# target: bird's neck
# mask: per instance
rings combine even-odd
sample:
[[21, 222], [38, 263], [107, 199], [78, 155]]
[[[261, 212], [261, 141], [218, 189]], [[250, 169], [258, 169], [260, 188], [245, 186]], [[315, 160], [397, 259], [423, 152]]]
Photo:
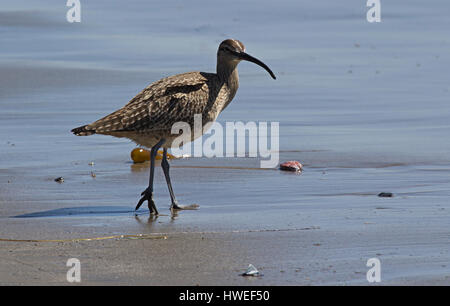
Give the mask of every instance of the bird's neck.
[[217, 74], [218, 76], [220, 81], [227, 85], [232, 92], [234, 97], [239, 85], [239, 79], [237, 67], [238, 62], [230, 62], [218, 61], [217, 66]]

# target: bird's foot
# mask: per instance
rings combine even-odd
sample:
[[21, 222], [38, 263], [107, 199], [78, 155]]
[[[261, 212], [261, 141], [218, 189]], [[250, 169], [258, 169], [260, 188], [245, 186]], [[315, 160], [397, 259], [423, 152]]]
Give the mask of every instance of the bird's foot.
[[198, 204], [185, 205], [181, 205], [176, 202], [173, 202], [171, 206], [171, 210], [196, 210], [200, 207], [199, 206]]
[[156, 206], [153, 199], [153, 192], [148, 188], [140, 194], [142, 196], [137, 205], [135, 209], [136, 210], [138, 210], [142, 204], [146, 201], [148, 201], [148, 207], [150, 211], [150, 214], [158, 215], [158, 210], [157, 212]]

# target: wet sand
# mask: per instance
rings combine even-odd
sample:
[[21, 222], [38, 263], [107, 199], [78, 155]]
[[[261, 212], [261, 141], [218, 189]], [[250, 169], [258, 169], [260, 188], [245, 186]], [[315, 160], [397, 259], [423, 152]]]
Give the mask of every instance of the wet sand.
[[[382, 273], [382, 285], [448, 285], [449, 277], [442, 274], [443, 266], [447, 263], [446, 259], [434, 253], [422, 252], [432, 243], [438, 251], [439, 245], [434, 241], [417, 244], [417, 239], [423, 239], [423, 236], [412, 238], [410, 233], [402, 233], [395, 235], [395, 239], [387, 239], [382, 246], [366, 241], [367, 237], [378, 241], [380, 233], [360, 235], [341, 232], [326, 233], [319, 230], [301, 230], [288, 232], [218, 233], [169, 233], [167, 240], [131, 240], [65, 243], [14, 243], [2, 244], [1, 254], [2, 260], [2, 284], [51, 285], [60, 285], [69, 284], [66, 280], [68, 258], [77, 257], [81, 262], [81, 284], [86, 285], [245, 285], [253, 286], [264, 285], [367, 285], [365, 260], [365, 256], [373, 256], [373, 251], [384, 253], [378, 255], [382, 263], [382, 272], [389, 271], [387, 280]], [[263, 277], [241, 277], [249, 262], [256, 264]], [[406, 238], [401, 246], [398, 246], [398, 238]], [[344, 243], [349, 239], [352, 244]], [[421, 254], [421, 258], [412, 254]], [[428, 256], [432, 257], [423, 262]], [[413, 249], [407, 245], [414, 245]]]
[[[444, 273], [449, 257], [442, 253], [446, 234], [435, 227], [423, 233], [412, 233], [403, 226], [390, 227], [386, 229], [396, 231], [396, 235], [389, 235], [385, 229], [381, 230], [376, 224], [364, 224], [353, 230], [345, 229], [336, 230], [313, 228], [285, 230], [218, 232], [203, 233], [174, 231], [167, 234], [167, 239], [128, 239], [81, 242], [45, 243], [2, 242], [1, 254], [2, 262], [1, 268], [2, 284], [53, 285], [67, 284], [66, 275], [68, 269], [65, 265], [68, 259], [74, 257], [81, 260], [82, 285], [309, 285], [367, 285], [365, 259], [376, 255], [382, 262], [382, 285], [448, 285], [449, 279]], [[240, 276], [249, 262], [255, 264], [264, 276], [256, 278]], [[428, 238], [432, 232], [434, 239]]]
[[[382, 24], [367, 24], [361, 1], [350, 1], [342, 6], [289, 2], [285, 8], [269, 2], [254, 13], [254, 5], [244, 4], [238, 9], [218, 5], [204, 18], [192, 6], [162, 4], [159, 12], [148, 9], [145, 1], [130, 4], [125, 10], [118, 4], [85, 4], [82, 24], [72, 25], [64, 21], [66, 9], [46, 0], [38, 5], [18, 1], [7, 4], [1, 13], [0, 32], [3, 41], [0, 62], [0, 240], [64, 240], [141, 234], [168, 239], [119, 239], [52, 242], [0, 241], [0, 284], [66, 284], [67, 260], [74, 257], [80, 259], [82, 284], [219, 285], [366, 285], [367, 259], [375, 257], [381, 260], [381, 285], [450, 285], [450, 234], [448, 224], [450, 213], [450, 143], [446, 141], [450, 131], [450, 110], [446, 68], [450, 62], [450, 48], [446, 31], [450, 23], [444, 11], [416, 1], [385, 6]], [[278, 75], [275, 82], [256, 66], [240, 65], [240, 89], [235, 99], [220, 117], [220, 121], [280, 121], [280, 161], [299, 160], [306, 168], [301, 175], [273, 170], [260, 170], [258, 158], [192, 158], [173, 160], [171, 169], [174, 188], [181, 204], [199, 203], [201, 209], [170, 216], [170, 199], [160, 167], [156, 169], [155, 200], [162, 216], [150, 219], [146, 207], [135, 214], [133, 210], [148, 181], [148, 163], [134, 165], [128, 155], [135, 146], [128, 141], [104, 136], [74, 137], [69, 129], [94, 120], [124, 105], [130, 98], [149, 83], [167, 75], [192, 70], [213, 71], [217, 43], [227, 36], [242, 39], [250, 53], [263, 59]], [[240, 275], [250, 263], [262, 271], [264, 277], [246, 279]], [[393, 192], [393, 198], [377, 197], [380, 192]], [[178, 17], [171, 23], [162, 17], [169, 13]], [[224, 13], [235, 16], [231, 24]], [[53, 181], [63, 176], [64, 184]], [[118, 25], [118, 17], [126, 20]], [[175, 47], [181, 40], [183, 48]]]
[[[24, 197], [23, 201], [11, 200], [2, 203], [2, 207], [10, 215], [2, 215], [1, 238], [20, 239], [62, 239], [95, 238], [126, 234], [143, 234], [168, 239], [118, 239], [65, 242], [0, 242], [2, 284], [65, 284], [66, 260], [73, 257], [78, 258], [82, 265], [82, 284], [217, 285], [316, 285], [323, 284], [342, 285], [349, 284], [366, 285], [367, 259], [377, 256], [382, 262], [382, 285], [395, 284], [448, 284], [449, 261], [447, 224], [449, 207], [441, 198], [446, 198], [446, 188], [419, 185], [420, 177], [411, 180], [411, 172], [446, 173], [429, 169], [405, 171], [403, 166], [384, 167], [376, 169], [350, 169], [344, 168], [324, 169], [307, 168], [302, 175], [266, 170], [246, 170], [184, 167], [183, 164], [196, 164], [188, 160], [174, 160], [173, 172], [179, 197], [183, 203], [200, 203], [199, 211], [183, 211], [172, 217], [168, 209], [169, 199], [160, 169], [157, 169], [156, 200], [162, 216], [155, 218], [149, 217], [147, 208], [135, 215], [133, 208], [139, 191], [147, 176], [148, 165], [135, 165], [123, 163], [117, 174], [98, 171], [95, 180], [90, 176], [88, 164], [78, 166], [87, 170], [68, 170], [64, 184], [38, 177], [25, 190], [37, 185], [37, 181], [41, 181], [39, 191], [33, 190], [23, 197], [19, 189], [27, 184], [10, 183], [8, 190], [16, 198]], [[240, 276], [250, 262], [264, 273], [262, 278], [250, 279]], [[393, 181], [378, 182], [374, 177], [393, 173], [397, 173], [395, 179], [404, 182], [401, 187], [388, 187]], [[379, 198], [376, 193], [381, 190], [395, 191], [394, 198]], [[272, 180], [272, 186], [263, 190], [257, 187], [267, 180]], [[195, 177], [196, 185], [179, 179], [188, 176]], [[288, 183], [295, 181], [297, 191], [289, 190]]]

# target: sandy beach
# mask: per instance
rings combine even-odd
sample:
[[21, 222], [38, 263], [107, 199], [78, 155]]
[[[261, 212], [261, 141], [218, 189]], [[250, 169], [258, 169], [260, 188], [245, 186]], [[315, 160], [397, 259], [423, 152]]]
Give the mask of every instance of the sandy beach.
[[[450, 63], [449, 19], [442, 8], [449, 4], [441, 0], [432, 6], [420, 1], [384, 4], [382, 23], [369, 24], [365, 16], [367, 8], [359, 1], [309, 3], [305, 1], [288, 1], [281, 5], [263, 0], [261, 6], [243, 2], [239, 8], [221, 3], [209, 7], [204, 0], [190, 6], [181, 2], [160, 3], [156, 12], [149, 1], [134, 1], [125, 7], [115, 2], [83, 3], [81, 24], [66, 22], [67, 6], [49, 1], [8, 1], [0, 10], [0, 248], [0, 285], [74, 285], [66, 280], [68, 258], [77, 258], [81, 264], [81, 285], [450, 285], [450, 141], [450, 90], [446, 68]], [[75, 137], [69, 131], [120, 108], [148, 84], [168, 75], [194, 70], [214, 71], [218, 43], [228, 37], [236, 37], [246, 43], [248, 52], [264, 60], [278, 76], [275, 82], [258, 66], [240, 63], [240, 88], [232, 104], [219, 116], [219, 122], [233, 121], [280, 122], [280, 161], [298, 160], [305, 166], [302, 174], [260, 168], [261, 157], [208, 158], [195, 156], [171, 161], [174, 190], [182, 204], [200, 204], [200, 208], [171, 215], [167, 187], [159, 164], [155, 174], [155, 201], [162, 215], [150, 218], [147, 206], [134, 213], [134, 208], [148, 181], [149, 163], [133, 164], [129, 153], [137, 146], [129, 141], [105, 136]], [[366, 277], [370, 257], [381, 261], [381, 283], [369, 283]], [[241, 277], [250, 263], [260, 270], [263, 277]], [[394, 197], [378, 197], [380, 192], [392, 193]], [[57, 177], [64, 177], [64, 183], [54, 182]]]

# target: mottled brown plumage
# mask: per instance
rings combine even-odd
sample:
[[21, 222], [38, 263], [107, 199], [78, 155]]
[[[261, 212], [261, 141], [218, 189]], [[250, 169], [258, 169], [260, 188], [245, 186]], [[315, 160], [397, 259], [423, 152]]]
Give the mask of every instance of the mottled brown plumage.
[[[78, 136], [86, 136], [94, 134], [101, 134], [128, 138], [140, 145], [152, 148], [157, 145], [166, 149], [170, 147], [174, 139], [179, 135], [171, 133], [173, 124], [180, 121], [189, 123], [193, 131], [194, 114], [201, 114], [203, 124], [214, 121], [220, 113], [233, 99], [239, 86], [239, 80], [237, 66], [241, 60], [251, 61], [261, 66], [269, 72], [275, 80], [274, 74], [265, 64], [245, 53], [245, 47], [239, 40], [227, 39], [220, 44], [217, 55], [217, 64], [216, 73], [190, 72], [164, 78], [149, 85], [132, 99], [122, 108], [90, 124], [73, 129], [73, 133]], [[152, 173], [150, 185], [152, 184]]]
[[130, 101], [127, 105], [115, 112], [93, 123], [74, 130], [75, 135], [89, 135], [95, 133], [129, 138], [140, 145], [151, 147], [162, 138], [168, 138], [163, 147], [170, 147], [172, 138], [179, 136], [171, 134], [172, 125], [177, 122], [182, 121], [193, 125], [194, 114], [202, 114], [203, 122], [213, 121], [233, 97], [238, 87], [230, 85], [225, 81], [220, 81], [217, 74], [194, 72], [190, 72], [162, 79], [148, 86]]

